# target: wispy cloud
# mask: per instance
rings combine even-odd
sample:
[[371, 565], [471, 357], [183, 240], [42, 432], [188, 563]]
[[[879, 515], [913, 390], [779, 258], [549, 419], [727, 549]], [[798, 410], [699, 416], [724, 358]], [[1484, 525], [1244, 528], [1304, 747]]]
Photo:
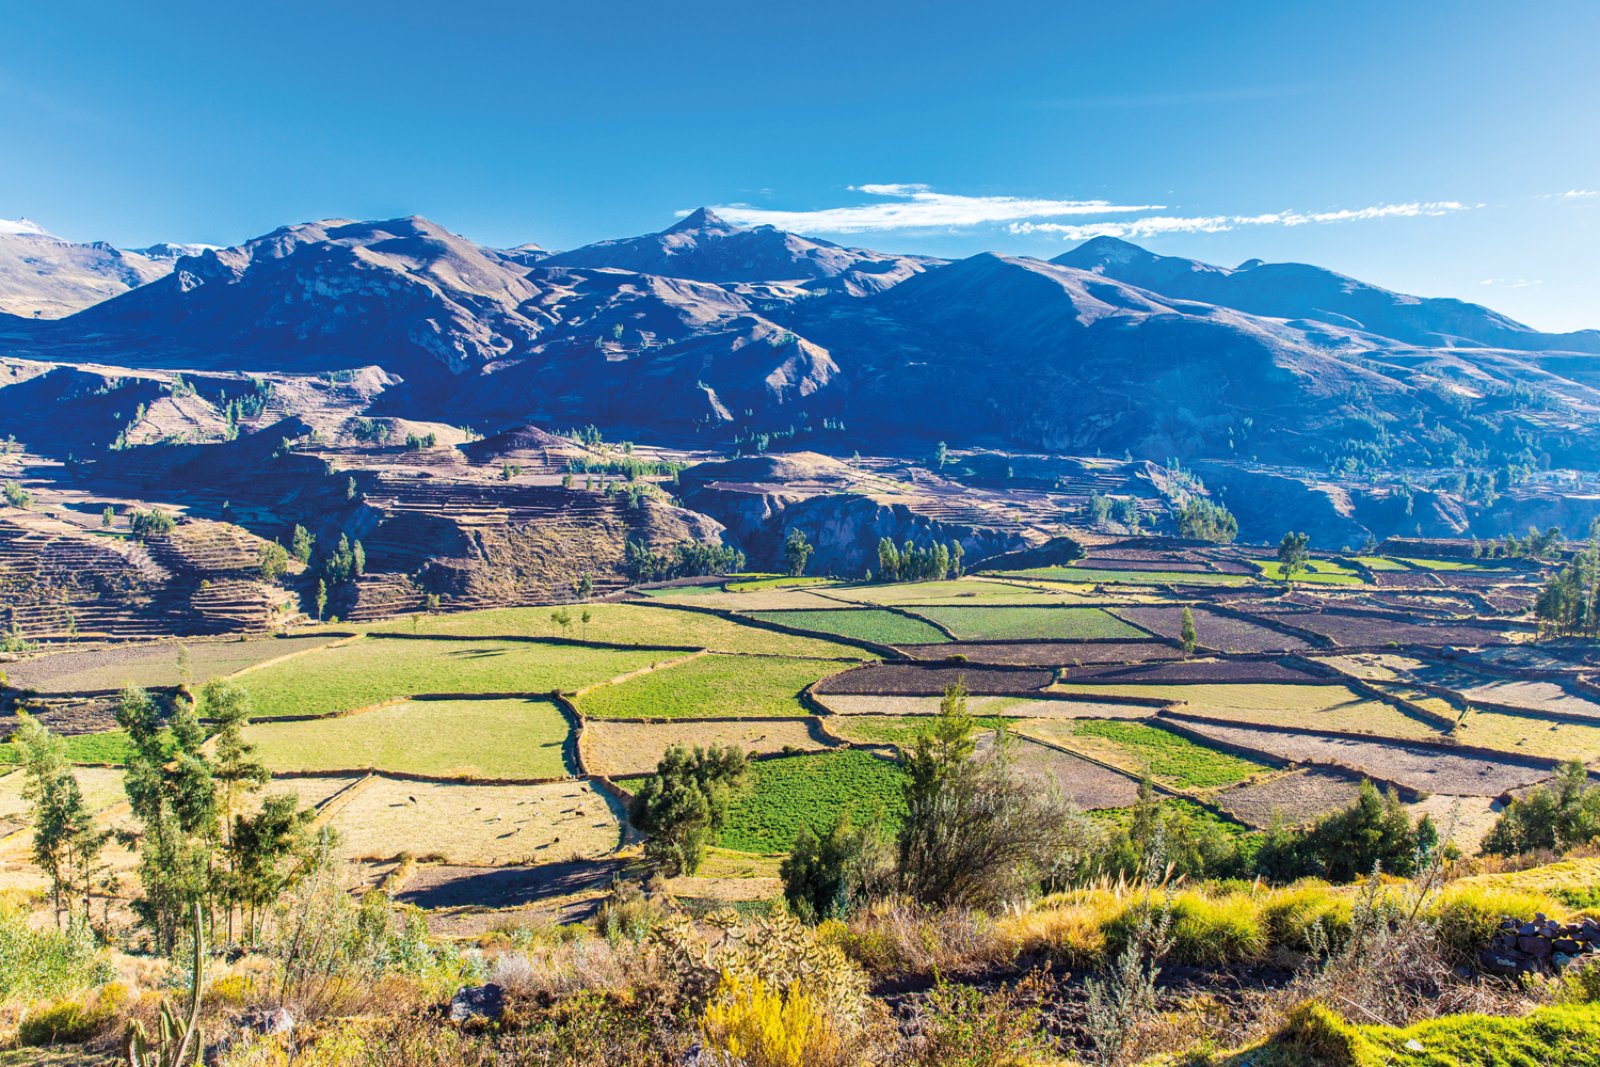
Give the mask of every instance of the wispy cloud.
[[1561, 199], [1568, 200], [1593, 198], [1600, 197], [1600, 190], [1574, 188], [1560, 193], [1544, 194], [1543, 199]]
[[1543, 284], [1541, 279], [1504, 278], [1488, 278], [1481, 280], [1478, 284], [1485, 287], [1524, 288], [1536, 287]]
[[1316, 212], [1283, 211], [1255, 215], [1153, 216], [1124, 220], [1109, 220], [1078, 224], [1022, 221], [1009, 224], [1012, 234], [1054, 234], [1068, 240], [1084, 240], [1096, 237], [1142, 238], [1174, 233], [1214, 233], [1252, 226], [1295, 226], [1381, 219], [1438, 216], [1469, 210], [1472, 206], [1456, 201], [1431, 201], [1376, 205], [1363, 208]]
[[851, 187], [854, 192], [884, 199], [873, 203], [805, 211], [774, 210], [743, 204], [719, 205], [711, 209], [728, 221], [743, 225], [771, 225], [782, 229], [826, 233], [854, 233], [875, 231], [950, 228], [1043, 219], [1164, 210], [1164, 204], [1120, 204], [1101, 199], [1066, 200], [1003, 196], [969, 196], [941, 193], [923, 184], [867, 184]]

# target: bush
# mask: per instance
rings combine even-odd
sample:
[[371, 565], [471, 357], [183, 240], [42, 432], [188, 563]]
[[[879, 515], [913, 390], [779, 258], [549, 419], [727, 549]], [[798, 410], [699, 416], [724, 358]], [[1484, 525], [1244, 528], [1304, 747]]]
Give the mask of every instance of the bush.
[[1466, 883], [1456, 883], [1443, 891], [1432, 909], [1440, 943], [1457, 962], [1472, 963], [1490, 940], [1504, 918], [1513, 917], [1521, 921], [1528, 921], [1537, 913], [1551, 914], [1560, 910], [1554, 900], [1540, 893]]
[[52, 998], [100, 984], [110, 979], [109, 966], [86, 922], [78, 919], [62, 930], [50, 928], [36, 930], [29, 927], [27, 911], [14, 901], [0, 903], [0, 1000]]
[[1108, 947], [1112, 953], [1120, 953], [1141, 924], [1144, 914], [1167, 910], [1172, 916], [1170, 958], [1175, 962], [1197, 965], [1217, 965], [1260, 958], [1269, 944], [1256, 899], [1240, 894], [1212, 897], [1190, 891], [1163, 898], [1150, 894], [1135, 899], [1107, 924], [1105, 931]]
[[743, 977], [725, 972], [716, 994], [700, 1016], [700, 1028], [708, 1044], [749, 1067], [825, 1067], [846, 1062], [844, 1043], [826, 1012], [796, 982], [781, 993], [769, 989], [759, 976]]
[[1041, 1029], [1040, 1011], [1037, 1005], [1038, 980], [1030, 976], [1017, 986], [986, 993], [974, 987], [939, 981], [928, 997], [926, 1008], [919, 1014], [906, 1063], [918, 1067], [1025, 1067], [1038, 1063], [1051, 1048]]
[[1268, 943], [1301, 952], [1335, 951], [1347, 941], [1350, 933], [1352, 908], [1349, 899], [1335, 894], [1326, 885], [1312, 882], [1299, 884], [1269, 893], [1260, 905], [1260, 918]]
[[[106, 1028], [114, 1020], [121, 997], [116, 994], [102, 997], [92, 1004], [70, 998], [57, 999], [41, 1007], [31, 1008], [19, 1023], [17, 1038], [19, 1044], [27, 1048], [60, 1044], [82, 1044]], [[110, 987], [118, 991], [122, 987]]]

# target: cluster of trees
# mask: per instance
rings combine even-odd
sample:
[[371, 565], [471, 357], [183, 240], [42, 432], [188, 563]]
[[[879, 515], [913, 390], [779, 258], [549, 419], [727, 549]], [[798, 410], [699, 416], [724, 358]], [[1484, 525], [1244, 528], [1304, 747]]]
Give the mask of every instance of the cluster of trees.
[[9, 506], [21, 509], [27, 509], [32, 506], [33, 498], [31, 493], [14, 480], [7, 480], [0, 488], [0, 495]]
[[632, 445], [628, 444], [622, 454], [611, 454], [601, 457], [580, 456], [568, 458], [567, 468], [570, 473], [593, 473], [605, 475], [620, 475], [631, 481], [643, 478], [660, 477], [675, 478], [685, 465], [675, 461], [652, 460], [636, 457], [631, 454]]
[[1508, 856], [1533, 852], [1565, 850], [1589, 844], [1600, 836], [1600, 789], [1589, 781], [1587, 769], [1581, 762], [1573, 761], [1562, 766], [1549, 784], [1540, 786], [1513, 800], [1484, 840], [1484, 852]]
[[942, 580], [950, 576], [961, 577], [963, 570], [964, 549], [960, 542], [953, 540], [948, 546], [937, 543], [925, 548], [917, 546], [908, 540], [902, 548], [897, 548], [891, 538], [883, 537], [878, 544], [878, 579], [885, 581], [909, 581]]
[[172, 516], [158, 509], [153, 508], [148, 510], [132, 510], [129, 514], [130, 528], [134, 537], [140, 540], [147, 540], [152, 537], [168, 535], [175, 529], [176, 521]]
[[629, 815], [634, 825], [649, 836], [644, 847], [644, 860], [669, 877], [694, 873], [701, 865], [708, 840], [724, 827], [730, 792], [740, 784], [746, 772], [746, 756], [733, 746], [691, 749], [676, 745], [667, 750], [654, 773], [632, 799]]
[[417, 451], [435, 448], [438, 442], [437, 434], [431, 431], [422, 435], [411, 432], [407, 434], [405, 445], [407, 451]]
[[1542, 628], [1557, 634], [1593, 636], [1600, 635], [1600, 549], [1592, 542], [1582, 552], [1547, 579], [1536, 601], [1535, 612]]
[[1097, 524], [1113, 521], [1131, 529], [1137, 529], [1140, 523], [1137, 501], [1132, 497], [1112, 497], [1099, 493], [1092, 493], [1089, 502], [1089, 513], [1092, 521]]
[[[312, 851], [308, 819], [291, 794], [255, 798], [271, 779], [243, 735], [250, 717], [246, 692], [228, 681], [210, 681], [195, 695], [181, 689], [169, 717], [147, 692], [130, 687], [119, 698], [117, 720], [128, 736], [129, 752], [124, 784], [135, 826], [115, 835], [138, 854], [139, 897], [133, 902], [135, 913], [158, 949], [170, 954], [197, 903], [212, 939], [224, 924], [228, 940], [254, 941], [266, 910], [304, 871]], [[66, 759], [64, 742], [23, 713], [17, 738], [30, 800], [34, 856], [49, 878], [57, 913], [88, 919], [96, 888], [107, 883], [100, 855], [110, 835], [96, 826]]]
[[1283, 534], [1277, 553], [1277, 559], [1280, 565], [1282, 580], [1287, 583], [1291, 582], [1300, 574], [1308, 570], [1310, 563], [1309, 536], [1305, 532], [1290, 532]]
[[728, 546], [695, 542], [684, 542], [674, 546], [670, 551], [652, 552], [644, 542], [631, 540], [626, 543], [624, 565], [630, 582], [636, 584], [685, 577], [695, 577], [739, 572], [745, 568], [746, 560], [744, 553]]
[[1224, 506], [1203, 497], [1191, 496], [1177, 513], [1178, 532], [1182, 537], [1224, 544], [1233, 542], [1238, 535], [1238, 522], [1234, 515]]
[[[1546, 560], [1559, 558], [1566, 546], [1566, 540], [1560, 527], [1552, 526], [1541, 532], [1531, 526], [1526, 536], [1520, 539], [1508, 533], [1501, 540], [1473, 541], [1473, 554], [1475, 558], [1529, 558]], [[1596, 520], [1589, 531], [1589, 541], [1594, 542], [1600, 534], [1600, 520]]]
[[787, 575], [797, 577], [804, 574], [814, 550], [803, 532], [797, 528], [791, 528], [784, 543], [783, 556]]
[[360, 540], [351, 541], [347, 535], [342, 534], [334, 549], [324, 554], [317, 563], [317, 569], [320, 576], [331, 587], [336, 587], [354, 580], [364, 574], [366, 562], [365, 552]]

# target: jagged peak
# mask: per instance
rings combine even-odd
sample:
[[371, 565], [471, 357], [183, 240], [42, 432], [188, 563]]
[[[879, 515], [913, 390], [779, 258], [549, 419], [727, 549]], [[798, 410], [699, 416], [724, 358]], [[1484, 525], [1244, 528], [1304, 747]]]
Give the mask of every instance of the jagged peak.
[[672, 233], [695, 231], [703, 232], [708, 231], [725, 234], [737, 232], [741, 229], [723, 219], [709, 208], [702, 206], [689, 214], [663, 232]]

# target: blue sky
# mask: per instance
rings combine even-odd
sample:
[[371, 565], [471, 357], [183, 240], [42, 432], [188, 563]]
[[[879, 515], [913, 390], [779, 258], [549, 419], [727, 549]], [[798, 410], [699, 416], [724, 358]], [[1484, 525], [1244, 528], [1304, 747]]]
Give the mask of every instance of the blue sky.
[[983, 250], [1051, 257], [1089, 232], [1126, 232], [1151, 249], [1232, 264], [1249, 257], [1316, 262], [1402, 291], [1476, 299], [1547, 330], [1600, 324], [1600, 3], [1007, 3], [835, 3], [477, 3], [94, 3], [9, 5], [0, 62], [0, 218], [29, 217], [67, 238], [135, 245], [161, 240], [232, 243], [294, 220], [422, 214], [483, 243], [562, 246], [659, 229], [701, 203], [863, 246], [957, 256]]

